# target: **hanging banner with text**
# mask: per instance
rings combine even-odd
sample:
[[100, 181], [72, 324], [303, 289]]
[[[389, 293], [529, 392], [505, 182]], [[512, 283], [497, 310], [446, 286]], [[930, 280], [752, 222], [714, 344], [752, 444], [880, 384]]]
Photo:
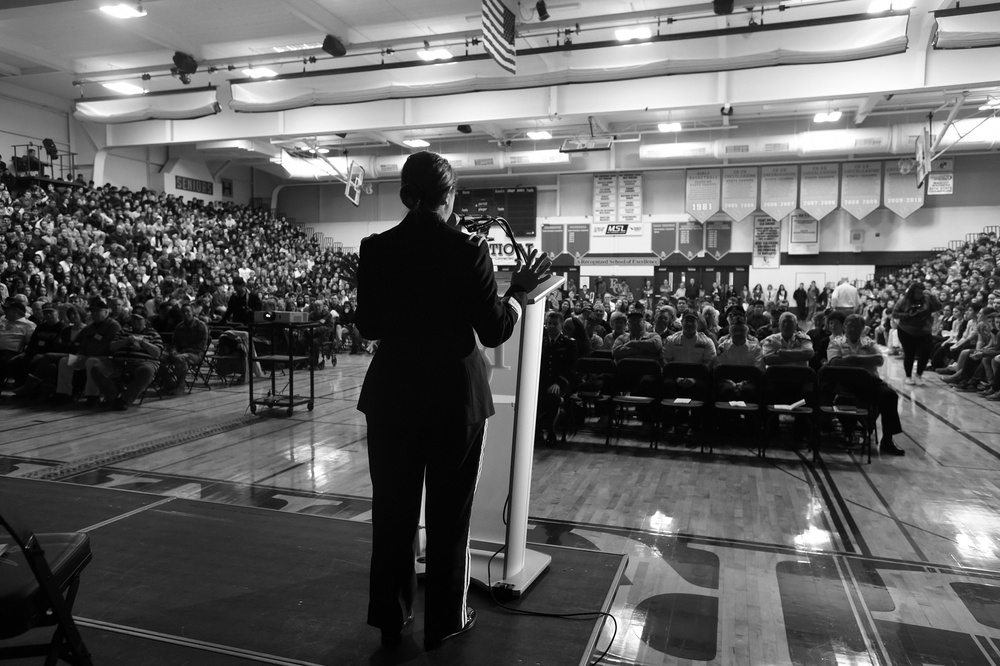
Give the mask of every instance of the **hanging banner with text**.
[[798, 166], [762, 166], [760, 176], [761, 184], [760, 209], [775, 220], [779, 220], [789, 215], [797, 206], [798, 179], [799, 175]]
[[821, 220], [838, 206], [838, 196], [840, 184], [839, 175], [839, 164], [807, 164], [801, 166], [799, 208], [817, 220]]
[[723, 168], [722, 179], [722, 211], [736, 222], [741, 222], [758, 209], [758, 169], [754, 167]]
[[693, 222], [679, 222], [678, 239], [678, 251], [688, 259], [690, 260], [701, 254], [704, 249], [704, 229], [700, 224]]
[[819, 222], [813, 216], [798, 210], [789, 217], [789, 235], [788, 254], [802, 255], [819, 254]]
[[754, 215], [752, 267], [757, 268], [780, 268], [780, 222], [769, 215]]
[[875, 210], [881, 204], [882, 162], [849, 162], [843, 164], [841, 187], [841, 208], [860, 221]]
[[718, 260], [730, 252], [732, 245], [732, 227], [733, 223], [729, 221], [710, 221], [705, 223], [705, 253], [710, 256]]
[[560, 224], [541, 224], [541, 247], [542, 251], [548, 254], [552, 260], [563, 252], [565, 243], [565, 226]]
[[573, 256], [578, 266], [581, 259], [590, 249], [590, 233], [591, 229], [589, 224], [567, 224], [567, 238], [566, 249], [569, 254]]
[[618, 216], [617, 222], [622, 223], [637, 223], [641, 220], [642, 210], [642, 173], [620, 173], [617, 178]]
[[909, 170], [905, 173], [901, 173], [900, 164], [904, 160], [885, 161], [884, 182], [884, 206], [904, 219], [924, 205], [924, 189], [917, 187], [916, 175], [914, 171]]
[[686, 211], [702, 224], [720, 210], [721, 194], [721, 169], [695, 169], [686, 171]]
[[651, 232], [651, 248], [653, 252], [659, 256], [661, 260], [665, 260], [677, 251], [677, 238], [678, 234], [676, 222], [653, 222]]
[[618, 201], [617, 190], [617, 180], [615, 174], [595, 174], [594, 179], [593, 204], [593, 215], [596, 222], [603, 223], [614, 223], [618, 221], [617, 205]]

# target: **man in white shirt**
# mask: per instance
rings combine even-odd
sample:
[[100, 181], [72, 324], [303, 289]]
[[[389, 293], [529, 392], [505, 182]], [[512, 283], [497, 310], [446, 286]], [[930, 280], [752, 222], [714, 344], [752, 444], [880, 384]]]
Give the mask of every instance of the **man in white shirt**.
[[861, 304], [861, 299], [858, 291], [849, 281], [847, 277], [843, 277], [840, 281], [839, 285], [835, 288], [831, 296], [830, 305], [836, 310], [842, 312], [846, 315], [851, 315], [858, 311]]
[[877, 384], [877, 402], [882, 423], [883, 438], [880, 444], [880, 451], [884, 454], [903, 456], [906, 452], [893, 443], [893, 435], [903, 433], [898, 412], [898, 394], [879, 377], [877, 368], [883, 365], [884, 359], [875, 342], [862, 334], [865, 324], [864, 319], [859, 315], [852, 315], [846, 318], [844, 333], [831, 339], [828, 351], [828, 362], [831, 366], [846, 365], [864, 368], [875, 377]]

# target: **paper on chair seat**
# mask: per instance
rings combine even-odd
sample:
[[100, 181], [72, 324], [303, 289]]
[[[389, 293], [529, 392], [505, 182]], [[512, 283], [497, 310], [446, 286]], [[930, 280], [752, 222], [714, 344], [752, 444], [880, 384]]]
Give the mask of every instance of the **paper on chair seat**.
[[674, 404], [688, 404], [692, 401], [691, 400], [690, 398], [678, 398], [674, 399]]
[[800, 400], [796, 402], [789, 405], [781, 404], [777, 404], [773, 406], [776, 409], [790, 411], [802, 406], [806, 403], [804, 399], [800, 399]]
[[740, 400], [738, 401], [729, 401], [728, 405], [732, 406], [737, 407], [745, 407], [747, 406], [745, 401]]

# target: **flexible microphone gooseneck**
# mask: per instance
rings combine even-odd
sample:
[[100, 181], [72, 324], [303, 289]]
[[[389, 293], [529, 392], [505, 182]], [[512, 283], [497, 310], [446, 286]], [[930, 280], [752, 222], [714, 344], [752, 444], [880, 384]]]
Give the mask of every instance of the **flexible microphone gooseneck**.
[[491, 226], [497, 225], [505, 234], [513, 247], [519, 262], [525, 265], [528, 264], [527, 256], [525, 251], [515, 239], [509, 224], [505, 218], [486, 215], [482, 215], [471, 217], [463, 216], [458, 216], [458, 224], [471, 233], [476, 234], [486, 234]]

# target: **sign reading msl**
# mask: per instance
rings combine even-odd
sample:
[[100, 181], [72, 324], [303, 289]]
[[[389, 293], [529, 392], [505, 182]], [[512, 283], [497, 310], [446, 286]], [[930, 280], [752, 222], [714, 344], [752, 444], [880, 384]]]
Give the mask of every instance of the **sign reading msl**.
[[606, 224], [600, 223], [593, 224], [593, 236], [642, 236], [643, 232], [643, 225], [639, 223], [610, 223]]

